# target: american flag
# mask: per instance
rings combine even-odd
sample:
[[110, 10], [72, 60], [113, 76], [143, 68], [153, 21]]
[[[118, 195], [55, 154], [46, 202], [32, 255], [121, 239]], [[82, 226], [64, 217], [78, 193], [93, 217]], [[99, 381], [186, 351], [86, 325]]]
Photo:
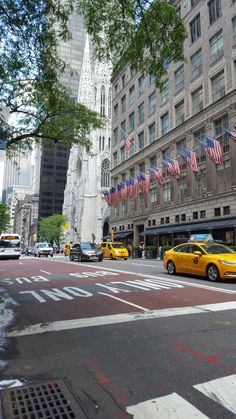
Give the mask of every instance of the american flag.
[[173, 159], [167, 158], [167, 160], [164, 160], [162, 163], [162, 164], [165, 168], [168, 174], [169, 173], [172, 177], [180, 176], [180, 169], [178, 161]]
[[222, 164], [223, 162], [223, 150], [221, 144], [216, 140], [212, 138], [208, 137], [206, 137], [206, 141], [200, 141], [200, 143], [204, 149], [204, 150], [206, 154], [209, 158], [211, 160], [216, 164]]
[[153, 167], [154, 168], [150, 168], [149, 170], [154, 179], [156, 183], [162, 184], [163, 182], [163, 175], [162, 170], [161, 168]]
[[125, 143], [125, 148], [128, 152], [131, 146], [132, 142], [129, 136], [126, 134]]
[[198, 166], [196, 153], [194, 151], [188, 150], [184, 149], [186, 150], [183, 150], [179, 153], [184, 160], [186, 161], [189, 166], [193, 171], [194, 172], [199, 172], [199, 168]]
[[227, 129], [224, 129], [224, 130], [231, 138], [235, 143], [236, 141], [236, 131], [231, 131]]

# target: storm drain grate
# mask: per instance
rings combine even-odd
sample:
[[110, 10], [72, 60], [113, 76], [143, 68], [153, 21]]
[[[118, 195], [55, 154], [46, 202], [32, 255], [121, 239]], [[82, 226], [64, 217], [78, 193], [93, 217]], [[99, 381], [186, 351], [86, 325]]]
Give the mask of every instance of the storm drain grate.
[[6, 389], [2, 391], [2, 399], [3, 413], [5, 414], [4, 419], [84, 419], [86, 417], [80, 405], [70, 390], [65, 381], [61, 380], [47, 382]]

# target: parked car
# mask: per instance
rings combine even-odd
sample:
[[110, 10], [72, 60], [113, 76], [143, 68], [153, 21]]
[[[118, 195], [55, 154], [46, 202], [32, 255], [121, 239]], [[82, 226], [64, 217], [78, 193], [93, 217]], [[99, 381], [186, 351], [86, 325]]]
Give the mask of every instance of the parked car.
[[67, 244], [64, 246], [64, 250], [63, 251], [65, 256], [70, 256], [70, 251], [73, 245], [71, 244]]
[[129, 255], [127, 248], [120, 242], [102, 242], [100, 245], [100, 247], [103, 252], [103, 256], [107, 258], [110, 258], [111, 260], [119, 258], [119, 259], [123, 259], [128, 260], [126, 259], [130, 256]]
[[27, 246], [25, 249], [24, 254], [27, 255], [34, 255], [34, 248], [31, 246]]
[[48, 257], [50, 255], [52, 258], [53, 256], [53, 248], [50, 243], [44, 242], [40, 242], [42, 243], [36, 243], [34, 247], [34, 256], [37, 257], [44, 256]]
[[226, 246], [212, 242], [189, 242], [177, 246], [165, 252], [164, 259], [164, 266], [170, 275], [177, 273], [182, 273], [206, 277], [212, 281], [217, 281], [221, 279], [236, 278], [236, 254], [233, 250]]
[[70, 261], [77, 260], [80, 262], [85, 261], [93, 261], [93, 260], [101, 262], [103, 259], [103, 253], [99, 247], [95, 243], [89, 242], [80, 242], [82, 243], [78, 243], [74, 244], [70, 250]]

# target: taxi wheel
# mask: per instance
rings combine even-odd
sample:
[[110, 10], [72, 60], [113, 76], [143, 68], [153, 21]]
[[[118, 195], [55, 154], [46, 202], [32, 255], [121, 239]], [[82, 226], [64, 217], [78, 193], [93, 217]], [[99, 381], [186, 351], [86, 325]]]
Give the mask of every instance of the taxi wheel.
[[167, 270], [170, 275], [174, 275], [176, 273], [176, 269], [175, 265], [173, 261], [169, 261], [167, 264]]
[[113, 260], [114, 259], [112, 254], [110, 254], [110, 260]]
[[82, 254], [78, 255], [78, 262], [82, 262], [82, 255], [80, 255]]
[[209, 266], [208, 264], [207, 271], [207, 278], [211, 281], [216, 282], [220, 280], [220, 277], [218, 269], [214, 264], [210, 264]]
[[74, 259], [73, 255], [70, 254], [70, 260], [73, 261], [74, 261]]

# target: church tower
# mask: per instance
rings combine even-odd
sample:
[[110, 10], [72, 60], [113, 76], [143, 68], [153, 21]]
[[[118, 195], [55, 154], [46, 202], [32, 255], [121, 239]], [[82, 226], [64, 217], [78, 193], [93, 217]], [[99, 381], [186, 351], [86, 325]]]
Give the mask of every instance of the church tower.
[[67, 177], [67, 184], [65, 190], [64, 197], [63, 214], [68, 218], [67, 242], [85, 241], [94, 241], [98, 243], [102, 241], [103, 235], [108, 233], [104, 226], [108, 227], [109, 209], [103, 195], [103, 191], [110, 187], [111, 145], [111, 87], [110, 83], [111, 69], [110, 65], [106, 63], [100, 63], [93, 59], [90, 44], [89, 37], [87, 34], [85, 45], [78, 94], [78, 102], [83, 104], [90, 108], [107, 117], [108, 122], [104, 128], [95, 130], [90, 133], [90, 139], [92, 146], [89, 153], [80, 145], [72, 146], [70, 153]]

